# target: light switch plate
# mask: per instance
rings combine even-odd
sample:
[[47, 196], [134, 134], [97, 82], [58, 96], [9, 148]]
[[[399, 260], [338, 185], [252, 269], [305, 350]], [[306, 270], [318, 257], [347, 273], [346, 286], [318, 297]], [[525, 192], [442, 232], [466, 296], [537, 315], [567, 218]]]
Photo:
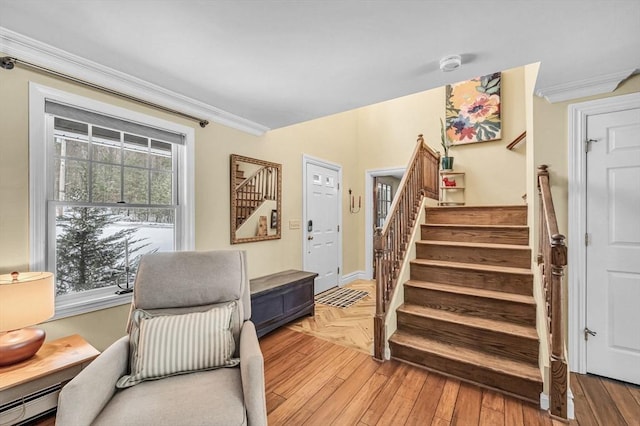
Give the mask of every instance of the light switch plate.
[[289, 223], [289, 229], [292, 230], [300, 229], [301, 227], [301, 221], [299, 220], [290, 220]]

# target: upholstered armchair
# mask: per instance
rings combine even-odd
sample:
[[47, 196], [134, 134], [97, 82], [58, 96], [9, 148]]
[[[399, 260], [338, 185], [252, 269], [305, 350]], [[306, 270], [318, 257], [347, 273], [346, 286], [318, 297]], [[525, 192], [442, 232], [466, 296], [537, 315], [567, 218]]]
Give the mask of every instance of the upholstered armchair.
[[155, 253], [143, 257], [138, 268], [128, 326], [128, 335], [115, 342], [61, 390], [56, 422], [60, 426], [104, 425], [267, 425], [263, 359], [253, 323], [249, 321], [251, 313], [250, 293], [244, 251], [196, 252]]

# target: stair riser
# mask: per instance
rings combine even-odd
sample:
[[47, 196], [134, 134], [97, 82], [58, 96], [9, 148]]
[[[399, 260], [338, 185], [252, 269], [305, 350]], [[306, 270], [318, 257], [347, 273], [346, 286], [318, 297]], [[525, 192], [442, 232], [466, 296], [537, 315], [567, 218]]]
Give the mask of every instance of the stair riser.
[[510, 334], [503, 333], [498, 330], [490, 330], [468, 326], [463, 324], [453, 323], [438, 319], [418, 316], [398, 311], [398, 329], [403, 330], [412, 334], [433, 339], [452, 344], [478, 350], [534, 365], [538, 365], [538, 352], [539, 344], [538, 340]]
[[405, 284], [405, 303], [409, 303], [423, 306], [471, 316], [506, 321], [517, 324], [532, 326], [536, 326], [536, 309], [535, 305], [482, 297], [412, 287]]
[[493, 371], [480, 365], [469, 364], [456, 359], [450, 359], [402, 345], [390, 341], [390, 346], [392, 357], [411, 362], [445, 374], [455, 376], [464, 380], [502, 390], [535, 403], [539, 403], [539, 396], [542, 391], [542, 383], [513, 376], [503, 372]]
[[516, 294], [533, 295], [532, 285], [533, 281], [531, 274], [517, 274], [495, 271], [487, 271], [464, 269], [452, 267], [425, 265], [411, 263], [411, 279], [445, 284], [462, 285], [468, 287], [507, 292]]
[[433, 208], [427, 208], [426, 215], [426, 222], [433, 224], [455, 224], [478, 225], [527, 225], [527, 211], [526, 206], [503, 206], [501, 207], [451, 207], [445, 208], [441, 207]]
[[426, 240], [483, 243], [523, 245], [528, 245], [529, 241], [528, 228], [461, 228], [427, 225], [423, 224], [421, 230], [421, 239]]
[[529, 248], [516, 249], [485, 247], [481, 248], [460, 246], [436, 245], [416, 242], [416, 258], [447, 261], [509, 267], [525, 268], [529, 268], [531, 264], [531, 253]]

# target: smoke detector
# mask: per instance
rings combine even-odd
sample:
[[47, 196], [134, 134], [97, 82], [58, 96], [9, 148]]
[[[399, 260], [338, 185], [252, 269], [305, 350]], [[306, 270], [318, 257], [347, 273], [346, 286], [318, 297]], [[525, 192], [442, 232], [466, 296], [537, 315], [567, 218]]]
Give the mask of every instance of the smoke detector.
[[439, 63], [440, 65], [440, 70], [444, 72], [449, 72], [455, 70], [461, 66], [461, 55], [449, 55], [442, 58]]

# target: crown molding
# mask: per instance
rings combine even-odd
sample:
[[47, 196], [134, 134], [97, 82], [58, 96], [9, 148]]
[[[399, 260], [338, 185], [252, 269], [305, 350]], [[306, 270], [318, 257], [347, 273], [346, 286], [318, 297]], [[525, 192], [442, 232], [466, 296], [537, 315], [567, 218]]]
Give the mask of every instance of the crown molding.
[[263, 125], [233, 114], [216, 107], [169, 90], [141, 79], [89, 60], [7, 29], [0, 26], [0, 51], [6, 55], [84, 80], [154, 103], [192, 115], [257, 136], [264, 134], [269, 128]]
[[630, 76], [638, 72], [637, 68], [623, 71], [572, 82], [551, 86], [539, 88], [535, 92], [537, 96], [545, 98], [548, 102], [553, 103], [561, 102], [590, 96], [599, 95], [612, 92], [617, 88], [619, 84]]

